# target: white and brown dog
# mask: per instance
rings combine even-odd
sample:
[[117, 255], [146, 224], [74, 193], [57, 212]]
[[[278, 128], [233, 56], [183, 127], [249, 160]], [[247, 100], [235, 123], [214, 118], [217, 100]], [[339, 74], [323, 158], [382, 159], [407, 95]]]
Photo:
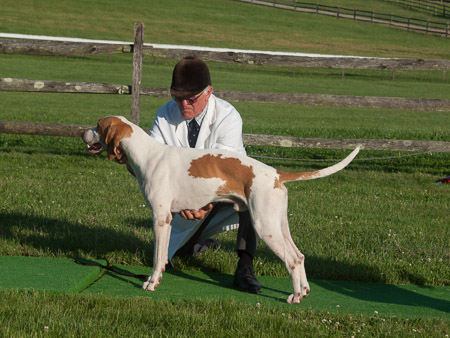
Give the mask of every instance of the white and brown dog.
[[160, 282], [167, 263], [172, 214], [185, 209], [198, 209], [212, 202], [231, 202], [237, 211], [249, 210], [257, 234], [285, 264], [292, 278], [293, 292], [287, 299], [288, 303], [300, 303], [301, 299], [309, 294], [310, 290], [304, 267], [304, 256], [298, 249], [292, 240], [288, 226], [287, 209], [287, 190], [283, 183], [291, 181], [317, 179], [333, 174], [347, 166], [359, 152], [359, 147], [339, 163], [327, 168], [312, 172], [282, 172], [251, 158], [232, 152], [217, 149], [205, 150], [167, 146], [159, 143], [153, 139], [141, 128], [122, 117], [106, 117], [99, 120], [97, 127], [86, 131], [82, 137], [92, 153], [100, 153], [103, 149], [107, 149], [109, 160], [115, 159], [120, 163], [126, 164], [129, 170], [135, 177], [148, 205], [152, 209], [155, 246], [152, 275], [143, 285], [143, 289], [154, 291]]

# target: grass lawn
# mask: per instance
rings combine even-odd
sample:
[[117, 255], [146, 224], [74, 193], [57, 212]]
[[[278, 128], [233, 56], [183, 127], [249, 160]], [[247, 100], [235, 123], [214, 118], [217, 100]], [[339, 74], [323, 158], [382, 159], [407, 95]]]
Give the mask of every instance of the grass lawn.
[[[417, 154], [363, 150], [355, 162], [339, 174], [317, 181], [289, 183], [289, 219], [292, 236], [305, 256], [308, 277], [323, 280], [344, 280], [427, 286], [450, 286], [450, 221], [449, 186], [434, 183], [449, 174], [450, 157], [449, 153]], [[153, 254], [151, 215], [135, 182], [125, 168], [100, 156], [88, 155], [80, 139], [0, 134], [0, 255], [104, 259], [113, 264], [151, 266]], [[136, 21], [146, 22], [146, 41], [236, 48], [436, 59], [450, 56], [450, 40], [371, 25], [220, 0], [148, 2], [138, 1], [132, 4], [116, 1], [6, 1], [1, 2], [0, 31], [7, 32], [132, 41], [133, 26]], [[51, 294], [42, 292], [19, 292], [11, 290], [0, 292], [0, 336], [212, 336], [407, 336], [444, 337], [450, 333], [450, 319], [414, 319], [377, 316], [354, 316], [316, 311], [300, 306], [284, 311], [226, 301], [155, 301], [139, 298], [113, 298], [108, 296]], [[449, 112], [430, 112], [249, 103], [235, 103], [243, 118], [245, 133], [334, 138], [378, 138], [450, 141]], [[441, 83], [441, 73], [436, 71], [398, 71], [394, 82], [386, 71], [347, 71], [344, 81], [338, 69], [297, 69], [295, 78], [289, 68], [247, 66], [245, 74], [239, 65], [209, 63], [215, 89], [409, 97], [450, 99], [449, 82]], [[113, 114], [129, 116], [130, 96], [0, 92], [0, 120], [95, 124], [98, 118]], [[131, 84], [131, 55], [94, 56], [69, 58], [8, 55], [0, 55], [0, 76], [61, 81], [84, 81]], [[291, 171], [313, 170], [330, 165], [330, 160], [343, 158], [349, 151], [263, 147], [246, 147], [249, 155], [274, 157], [263, 161], [279, 169]], [[175, 259], [176, 269], [213, 271], [232, 274], [236, 266], [235, 231], [218, 235], [223, 247], [193, 260]], [[156, 66], [150, 58], [144, 60], [143, 86], [168, 88], [175, 60], [158, 59]], [[256, 274], [288, 278], [286, 269], [264, 244], [260, 244], [255, 261]], [[168, 99], [143, 97], [141, 103], [141, 126], [150, 128], [156, 111]], [[394, 6], [384, 1], [369, 1], [380, 7]], [[345, 6], [346, 0], [334, 4]]]
[[[12, 0], [3, 0], [0, 5], [2, 16], [0, 31], [11, 33], [37, 34], [112, 40], [133, 41], [133, 27], [135, 22], [144, 22], [146, 27], [145, 41], [149, 42], [249, 49], [370, 56], [405, 57], [439, 59], [448, 57], [450, 48], [450, 39], [422, 34], [416, 34], [383, 26], [345, 20], [331, 19], [327, 17], [262, 7], [228, 0], [169, 0], [149, 3], [145, 0], [134, 1], [132, 5], [126, 2], [103, 0], [95, 1], [82, 0], [75, 2], [63, 2], [56, 0], [40, 1], [24, 0], [19, 2]], [[383, 1], [378, 0], [378, 8], [392, 5]], [[417, 12], [407, 11], [411, 16], [415, 16]], [[340, 5], [340, 1], [334, 1], [334, 6]]]

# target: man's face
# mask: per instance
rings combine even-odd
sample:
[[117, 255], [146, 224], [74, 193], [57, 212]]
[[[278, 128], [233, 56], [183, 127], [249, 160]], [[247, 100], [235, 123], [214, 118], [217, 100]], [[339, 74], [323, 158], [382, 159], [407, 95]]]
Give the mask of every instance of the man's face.
[[207, 104], [212, 91], [212, 87], [210, 86], [204, 90], [200, 93], [194, 96], [189, 98], [185, 98], [173, 97], [177, 104], [181, 113], [185, 119], [190, 119], [194, 118], [202, 113], [205, 108]]

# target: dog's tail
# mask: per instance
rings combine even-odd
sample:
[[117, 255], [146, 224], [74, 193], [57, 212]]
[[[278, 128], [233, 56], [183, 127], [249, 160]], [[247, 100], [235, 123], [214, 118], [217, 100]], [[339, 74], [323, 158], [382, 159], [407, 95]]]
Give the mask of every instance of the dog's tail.
[[333, 174], [343, 169], [353, 160], [360, 150], [360, 146], [357, 146], [347, 157], [340, 162], [332, 166], [319, 170], [312, 172], [287, 172], [277, 171], [279, 175], [279, 182], [282, 183], [291, 181], [304, 180], [308, 180], [322, 178]]

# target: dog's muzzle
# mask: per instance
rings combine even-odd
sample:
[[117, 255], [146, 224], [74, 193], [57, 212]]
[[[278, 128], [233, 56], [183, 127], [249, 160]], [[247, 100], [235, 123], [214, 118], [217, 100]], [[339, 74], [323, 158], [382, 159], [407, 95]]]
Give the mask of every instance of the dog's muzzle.
[[82, 138], [84, 143], [86, 144], [88, 148], [88, 152], [94, 154], [98, 154], [102, 152], [103, 150], [103, 146], [100, 142], [98, 136], [98, 135], [95, 129], [92, 129], [85, 131]]

